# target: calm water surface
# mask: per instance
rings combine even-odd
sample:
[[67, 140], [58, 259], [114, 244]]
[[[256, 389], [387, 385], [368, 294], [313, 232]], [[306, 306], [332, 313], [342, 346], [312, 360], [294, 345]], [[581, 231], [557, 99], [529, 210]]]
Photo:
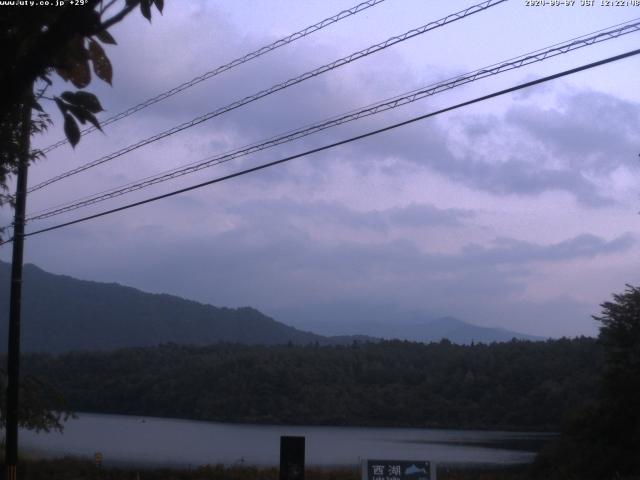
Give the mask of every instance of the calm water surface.
[[103, 453], [104, 465], [130, 463], [135, 464], [179, 466], [184, 467], [221, 463], [226, 464], [243, 463], [247, 465], [274, 466], [279, 465], [279, 439], [281, 435], [301, 435], [306, 437], [306, 459], [308, 465], [323, 466], [356, 466], [361, 458], [420, 459], [446, 463], [474, 464], [478, 463], [507, 464], [531, 462], [537, 448], [551, 437], [545, 434], [429, 429], [246, 425], [128, 416], [88, 414], [79, 414], [77, 419], [67, 421], [63, 433], [38, 434], [21, 430], [20, 443], [23, 449], [47, 456], [69, 455], [93, 457], [95, 452]]

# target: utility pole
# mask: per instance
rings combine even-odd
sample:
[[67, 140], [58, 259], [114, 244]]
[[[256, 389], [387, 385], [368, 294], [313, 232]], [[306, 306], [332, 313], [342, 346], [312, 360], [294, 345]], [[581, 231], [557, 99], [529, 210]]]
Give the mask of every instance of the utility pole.
[[24, 96], [21, 108], [21, 123], [16, 192], [15, 197], [15, 208], [13, 228], [13, 241], [8, 341], [7, 374], [8, 380], [7, 386], [5, 460], [5, 480], [17, 480], [18, 446], [19, 380], [20, 344], [20, 330], [24, 234], [27, 188], [27, 176], [30, 153], [31, 118], [31, 109], [33, 93], [33, 85], [29, 89]]

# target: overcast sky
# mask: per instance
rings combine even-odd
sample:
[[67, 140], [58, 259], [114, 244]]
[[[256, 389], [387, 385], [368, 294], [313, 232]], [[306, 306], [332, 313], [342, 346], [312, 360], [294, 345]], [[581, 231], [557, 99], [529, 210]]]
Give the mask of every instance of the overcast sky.
[[[453, 316], [472, 323], [546, 336], [596, 334], [598, 305], [629, 284], [639, 285], [638, 255], [640, 119], [639, 57], [635, 57], [456, 111], [227, 182], [27, 239], [25, 260], [49, 271], [97, 281], [117, 282], [153, 292], [165, 292], [220, 306], [252, 306], [288, 323], [300, 325], [326, 315], [349, 324], [386, 311], [388, 320]], [[30, 195], [27, 211], [33, 212], [232, 149], [544, 47], [639, 17], [640, 7], [582, 7], [527, 7], [524, 0], [511, 0], [275, 94]], [[236, 1], [172, 0], [150, 25], [137, 12], [112, 30], [119, 44], [107, 49], [115, 69], [113, 89], [95, 79], [89, 89], [98, 93], [108, 116], [357, 3], [353, 0], [250, 0]], [[346, 55], [476, 3], [472, 1], [385, 0], [382, 4], [208, 81], [85, 138], [74, 151], [67, 144], [30, 169], [30, 185]], [[511, 72], [466, 85], [389, 112], [346, 125], [99, 205], [28, 225], [33, 230], [165, 192], [372, 130], [526, 81], [637, 48], [640, 34], [636, 33]], [[42, 147], [61, 137], [59, 114], [50, 106], [56, 127], [34, 142]], [[11, 255], [6, 245], [0, 255], [6, 261]], [[2, 223], [9, 222], [9, 211], [4, 209]]]

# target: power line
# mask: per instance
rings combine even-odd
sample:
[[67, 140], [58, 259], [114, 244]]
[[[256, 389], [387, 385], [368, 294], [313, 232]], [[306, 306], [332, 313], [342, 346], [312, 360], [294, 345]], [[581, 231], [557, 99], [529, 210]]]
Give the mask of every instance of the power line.
[[640, 31], [640, 22], [637, 18], [635, 23], [630, 22], [607, 29], [600, 30], [597, 34], [589, 36], [585, 35], [565, 42], [556, 44], [549, 48], [537, 50], [506, 61], [465, 74], [412, 91], [404, 95], [394, 97], [340, 116], [301, 128], [237, 150], [218, 155], [178, 168], [174, 169], [113, 189], [59, 205], [30, 215], [26, 220], [31, 221], [44, 219], [104, 201], [211, 167], [269, 148], [296, 140], [332, 127], [390, 110], [465, 84], [535, 63], [591, 45], [616, 38], [629, 33]]
[[400, 35], [392, 37], [384, 41], [312, 70], [237, 101], [167, 130], [133, 144], [81, 166], [51, 178], [32, 187], [27, 191], [30, 193], [56, 182], [121, 156], [139, 148], [204, 122], [220, 115], [307, 80], [320, 75], [414, 37], [482, 11], [508, 0], [486, 0], [477, 4], [438, 20], [408, 31]]
[[[222, 73], [295, 41], [305, 37], [322, 29], [383, 2], [386, 0], [368, 0], [348, 9], [342, 11], [315, 24], [298, 31], [243, 56], [235, 59], [225, 65], [219, 66], [214, 69], [144, 101], [128, 109], [101, 121], [102, 127], [118, 121], [154, 104], [159, 102]], [[45, 154], [67, 143], [68, 139], [63, 139], [42, 149]], [[82, 136], [97, 130], [93, 125], [80, 131]]]
[[[573, 74], [634, 56], [640, 54], [640, 48], [628, 52], [548, 76], [524, 83], [445, 108], [385, 127], [330, 144], [237, 172], [184, 188], [112, 209], [28, 233], [23, 236], [32, 236], [108, 215], [197, 189], [278, 165], [299, 158], [323, 151], [366, 138], [432, 117], [451, 111], [530, 87]], [[1, 246], [14, 240], [9, 239], [0, 244]]]

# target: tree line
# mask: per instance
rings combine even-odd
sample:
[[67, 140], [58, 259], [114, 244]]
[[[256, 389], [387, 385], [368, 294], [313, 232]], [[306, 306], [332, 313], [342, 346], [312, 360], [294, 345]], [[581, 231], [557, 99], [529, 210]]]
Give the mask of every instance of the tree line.
[[445, 340], [429, 344], [395, 341], [334, 346], [307, 345], [261, 346], [226, 344], [199, 347], [170, 344], [153, 347], [123, 349], [112, 352], [74, 352], [61, 355], [32, 354], [24, 357], [24, 371], [54, 385], [74, 411], [169, 417], [214, 421], [262, 423], [502, 429], [559, 431], [568, 413], [595, 398], [594, 386], [602, 365], [602, 350], [593, 338], [578, 338], [542, 342], [516, 341], [491, 344], [457, 345]]

